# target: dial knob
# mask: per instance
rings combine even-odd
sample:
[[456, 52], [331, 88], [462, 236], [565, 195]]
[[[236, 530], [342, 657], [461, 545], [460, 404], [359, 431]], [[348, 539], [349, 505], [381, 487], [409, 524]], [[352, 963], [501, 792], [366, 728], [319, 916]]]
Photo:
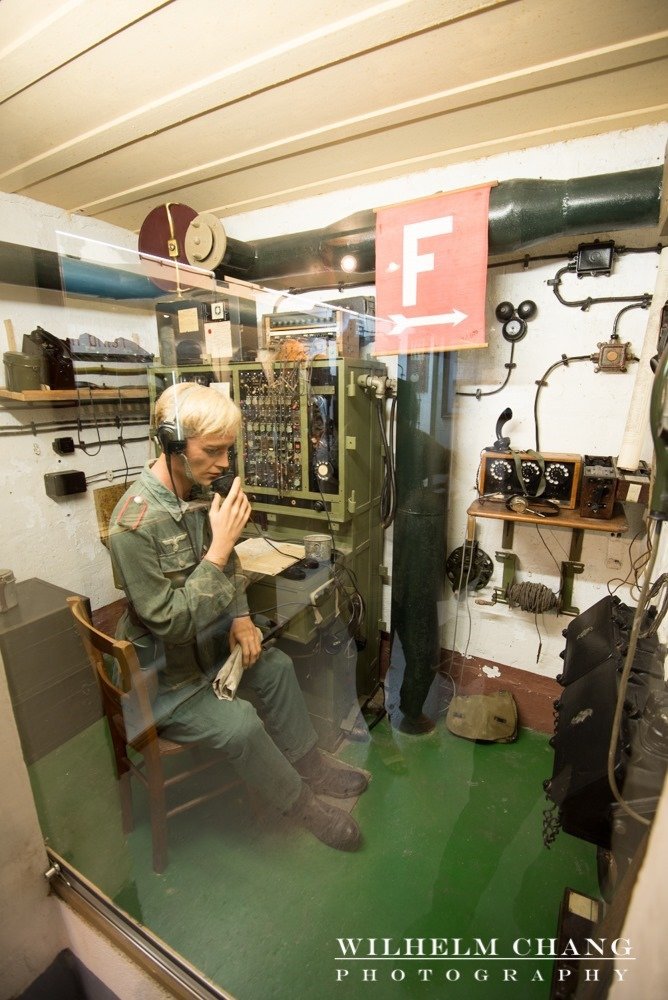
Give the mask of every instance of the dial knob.
[[551, 484], [555, 486], [560, 486], [567, 482], [569, 475], [568, 467], [562, 463], [555, 463], [547, 467], [546, 472], [546, 480]]
[[539, 464], [534, 461], [524, 461], [522, 464], [522, 477], [528, 491], [533, 492], [540, 483], [541, 471]]
[[489, 467], [490, 475], [492, 478], [499, 482], [506, 482], [512, 477], [513, 467], [510, 461], [503, 459], [496, 459], [491, 462]]

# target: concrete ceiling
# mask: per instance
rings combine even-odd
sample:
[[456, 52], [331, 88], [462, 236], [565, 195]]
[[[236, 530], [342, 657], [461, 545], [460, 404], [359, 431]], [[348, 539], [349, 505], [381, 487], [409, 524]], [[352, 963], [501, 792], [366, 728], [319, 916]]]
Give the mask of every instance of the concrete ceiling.
[[2, 0], [0, 7], [0, 188], [138, 231], [149, 210], [169, 200], [224, 217], [307, 196], [532, 145], [663, 121], [668, 117], [668, 3], [661, 0], [349, 0], [343, 5], [305, 0], [166, 0]]

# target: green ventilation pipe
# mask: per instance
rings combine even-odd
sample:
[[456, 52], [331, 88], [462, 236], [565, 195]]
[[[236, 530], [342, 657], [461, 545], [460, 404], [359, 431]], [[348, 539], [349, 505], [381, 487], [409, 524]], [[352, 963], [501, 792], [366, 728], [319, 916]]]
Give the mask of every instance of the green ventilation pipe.
[[[663, 186], [663, 167], [653, 167], [565, 180], [519, 179], [501, 182], [491, 189], [489, 211], [489, 253], [494, 254], [519, 250], [557, 236], [598, 233], [653, 226], [659, 222]], [[375, 214], [370, 209], [323, 229], [255, 241], [256, 260], [246, 275], [250, 280], [272, 286], [272, 281], [280, 281], [281, 287], [289, 287], [289, 278], [305, 287], [315, 282], [319, 285], [345, 283], [362, 276], [373, 282], [375, 270]], [[340, 259], [351, 252], [358, 256], [358, 266], [354, 276], [340, 269]]]

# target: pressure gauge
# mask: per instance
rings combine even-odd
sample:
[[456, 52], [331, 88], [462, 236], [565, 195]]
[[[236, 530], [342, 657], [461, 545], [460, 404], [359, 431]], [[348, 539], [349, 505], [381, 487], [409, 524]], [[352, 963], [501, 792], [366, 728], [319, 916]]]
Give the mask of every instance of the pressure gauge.
[[513, 469], [511, 462], [504, 459], [496, 459], [490, 463], [489, 470], [491, 477], [499, 482], [506, 482], [512, 477]]

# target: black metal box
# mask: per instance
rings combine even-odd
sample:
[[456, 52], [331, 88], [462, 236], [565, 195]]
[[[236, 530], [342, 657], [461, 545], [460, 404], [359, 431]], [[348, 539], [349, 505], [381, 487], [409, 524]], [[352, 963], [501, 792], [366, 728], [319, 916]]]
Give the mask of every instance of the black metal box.
[[102, 716], [96, 680], [74, 627], [74, 622], [66, 600], [72, 592], [35, 578], [17, 583], [18, 605], [0, 616], [0, 649], [25, 760], [29, 765], [64, 743]]

